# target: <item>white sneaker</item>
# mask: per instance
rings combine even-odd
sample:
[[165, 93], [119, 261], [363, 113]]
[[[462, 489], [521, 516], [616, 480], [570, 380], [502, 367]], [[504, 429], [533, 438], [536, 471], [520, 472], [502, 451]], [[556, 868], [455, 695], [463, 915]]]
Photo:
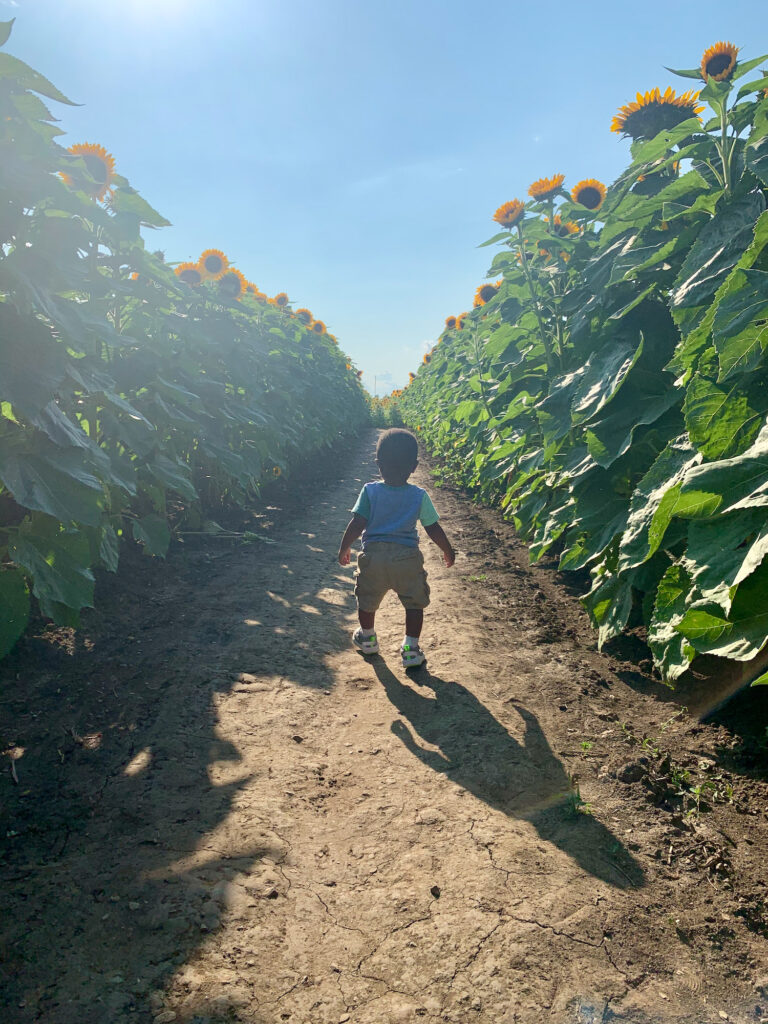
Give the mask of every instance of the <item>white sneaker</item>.
[[402, 645], [400, 651], [402, 658], [403, 666], [406, 670], [419, 667], [424, 664], [426, 660], [426, 656], [422, 650], [417, 646], [407, 645]]
[[379, 647], [376, 634], [374, 633], [367, 637], [364, 637], [359, 627], [353, 634], [352, 639], [355, 646], [365, 655], [379, 654]]

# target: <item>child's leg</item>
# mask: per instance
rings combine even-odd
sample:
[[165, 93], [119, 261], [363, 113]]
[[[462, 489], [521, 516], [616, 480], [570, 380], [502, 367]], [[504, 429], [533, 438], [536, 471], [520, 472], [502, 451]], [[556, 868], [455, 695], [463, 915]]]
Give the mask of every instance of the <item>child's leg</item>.
[[364, 610], [358, 608], [358, 617], [361, 628], [365, 630], [374, 630], [375, 626], [375, 612], [362, 611]]
[[407, 637], [418, 639], [422, 631], [424, 614], [423, 609], [406, 609], [405, 616], [405, 633]]

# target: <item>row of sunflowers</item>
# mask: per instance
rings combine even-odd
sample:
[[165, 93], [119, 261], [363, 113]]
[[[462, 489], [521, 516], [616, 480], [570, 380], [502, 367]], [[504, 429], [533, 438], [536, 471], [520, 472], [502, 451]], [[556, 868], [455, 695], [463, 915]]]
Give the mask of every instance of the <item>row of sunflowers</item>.
[[[293, 310], [284, 292], [269, 300], [249, 284], [220, 250], [206, 250], [195, 265], [169, 266], [162, 253], [148, 251], [141, 232], [168, 224], [118, 171], [112, 155], [94, 143], [63, 147], [48, 102], [69, 103], [52, 82], [0, 49], [0, 658], [6, 654], [24, 631], [34, 606], [57, 623], [76, 624], [80, 609], [94, 605], [95, 569], [116, 570], [124, 543], [136, 543], [152, 555], [164, 555], [172, 538], [189, 532], [222, 534], [215, 520], [224, 507], [248, 505], [263, 483], [369, 420], [368, 405], [356, 371], [320, 320], [305, 309]], [[8, 40], [12, 23], [0, 23], [0, 47]]]
[[611, 186], [590, 178], [569, 189], [561, 172], [531, 183], [527, 199], [506, 201], [492, 216], [501, 230], [484, 244], [500, 247], [470, 312], [447, 318], [441, 337], [399, 400], [400, 411], [442, 461], [446, 474], [504, 510], [530, 545], [531, 558], [556, 557], [561, 570], [588, 573], [592, 583], [584, 600], [602, 644], [633, 627], [645, 635], [661, 678], [673, 682], [701, 655], [750, 662], [768, 645], [768, 235], [768, 72], [758, 70], [768, 57], [743, 60], [731, 42], [718, 42], [703, 54], [698, 67], [672, 72], [701, 84], [683, 93], [653, 87], [619, 109], [610, 128], [631, 140], [631, 164]]

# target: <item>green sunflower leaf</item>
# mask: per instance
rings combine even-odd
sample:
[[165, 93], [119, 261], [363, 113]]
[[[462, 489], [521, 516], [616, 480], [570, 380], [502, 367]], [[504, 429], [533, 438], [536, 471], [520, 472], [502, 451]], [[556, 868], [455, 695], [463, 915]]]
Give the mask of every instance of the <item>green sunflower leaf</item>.
[[30, 596], [23, 573], [20, 569], [5, 565], [0, 568], [0, 660], [8, 654], [24, 631], [28, 622], [30, 613]]
[[0, 46], [2, 46], [6, 43], [10, 36], [16, 18], [6, 22], [0, 22]]

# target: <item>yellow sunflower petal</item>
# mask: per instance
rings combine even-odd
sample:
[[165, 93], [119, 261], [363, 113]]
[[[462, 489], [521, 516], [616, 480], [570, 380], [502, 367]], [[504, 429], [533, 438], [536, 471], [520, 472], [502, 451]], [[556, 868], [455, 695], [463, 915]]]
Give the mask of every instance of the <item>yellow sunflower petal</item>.
[[525, 204], [516, 199], [504, 204], [497, 209], [493, 217], [494, 220], [502, 226], [510, 229], [520, 222], [524, 215], [525, 211]]
[[565, 174], [557, 174], [550, 178], [541, 178], [531, 184], [528, 191], [529, 196], [538, 200], [545, 200], [554, 197], [561, 189], [565, 178]]
[[662, 96], [660, 89], [656, 88], [643, 94], [638, 93], [636, 100], [620, 108], [611, 123], [611, 131], [618, 132], [635, 140], [652, 138], [663, 130], [672, 128], [684, 121], [701, 113], [705, 107], [697, 104], [699, 93], [692, 90], [686, 92], [677, 97], [674, 89], [668, 88]]
[[[78, 180], [77, 186], [99, 201], [104, 201], [112, 192], [111, 185], [115, 177], [115, 163], [114, 158], [103, 146], [96, 144], [83, 143], [74, 145], [67, 148], [69, 153], [82, 159], [92, 181], [86, 182]], [[73, 175], [66, 175], [67, 184], [73, 184]]]
[[703, 54], [700, 65], [701, 71], [701, 76], [705, 82], [711, 78], [716, 81], [724, 81], [731, 76], [736, 66], [739, 48], [730, 42], [721, 41], [708, 48]]
[[242, 273], [237, 269], [230, 267], [218, 280], [219, 291], [226, 297], [232, 299], [239, 299], [246, 289], [248, 282]]
[[222, 251], [214, 249], [204, 250], [200, 257], [199, 263], [208, 278], [212, 280], [218, 280], [225, 274], [229, 266], [229, 260]]
[[584, 179], [578, 183], [571, 191], [571, 197], [573, 202], [583, 206], [591, 210], [596, 210], [600, 208], [606, 196], [606, 186], [596, 179]]
[[194, 287], [198, 286], [203, 283], [204, 278], [197, 265], [190, 262], [185, 262], [180, 264], [176, 267], [174, 272], [184, 283]]

